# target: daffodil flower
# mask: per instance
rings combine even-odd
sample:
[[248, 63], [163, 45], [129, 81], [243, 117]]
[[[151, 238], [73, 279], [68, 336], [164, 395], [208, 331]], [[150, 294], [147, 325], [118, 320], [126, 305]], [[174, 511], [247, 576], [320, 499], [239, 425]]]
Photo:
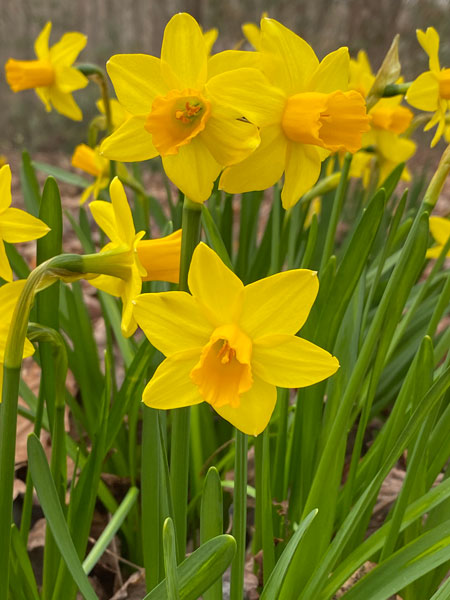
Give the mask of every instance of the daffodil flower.
[[96, 201], [101, 190], [107, 187], [109, 183], [110, 161], [99, 154], [99, 147], [93, 148], [85, 144], [79, 144], [75, 149], [71, 161], [72, 166], [80, 169], [96, 178], [94, 183], [85, 189], [80, 199], [80, 204], [82, 204], [92, 195]]
[[140, 295], [135, 301], [135, 318], [152, 344], [168, 357], [161, 364], [144, 390], [143, 400], [149, 407], [168, 409], [208, 402], [217, 413], [246, 434], [257, 435], [267, 426], [276, 403], [276, 386], [297, 388], [314, 384], [332, 375], [340, 367], [337, 359], [323, 349], [295, 335], [305, 322], [318, 292], [318, 281], [316, 272], [302, 269], [283, 272], [245, 286], [235, 274], [224, 265], [215, 252], [201, 242], [194, 252], [188, 278], [191, 295], [185, 292], [171, 292]]
[[[430, 216], [429, 222], [430, 232], [438, 244], [427, 250], [426, 258], [438, 258], [444, 246], [450, 238], [450, 219], [436, 216]], [[450, 258], [450, 250], [446, 255]]]
[[[212, 89], [217, 76], [211, 77], [208, 61], [208, 50], [204, 36], [197, 22], [189, 14], [182, 13], [174, 16], [166, 26], [160, 58], [142, 54], [115, 55], [107, 62], [107, 69], [113, 83], [118, 100], [132, 116], [116, 131], [102, 142], [101, 150], [107, 158], [124, 162], [147, 160], [160, 155], [166, 175], [192, 201], [203, 202], [209, 197], [215, 180], [224, 166], [239, 162], [257, 147], [260, 139], [257, 127], [242, 118], [246, 116], [237, 105], [217, 102]], [[254, 68], [253, 78], [263, 79], [262, 75]], [[213, 65], [218, 60], [213, 56], [210, 60]], [[249, 91], [253, 81], [246, 83]]]
[[412, 83], [407, 92], [406, 97], [407, 102], [414, 107], [420, 110], [434, 112], [433, 116], [425, 127], [425, 131], [429, 130], [437, 124], [437, 129], [431, 143], [431, 147], [434, 147], [442, 136], [444, 132], [446, 124], [446, 114], [449, 109], [450, 93], [450, 68], [441, 68], [439, 60], [439, 36], [436, 30], [432, 27], [428, 27], [426, 32], [417, 29], [417, 38], [420, 44], [429, 57], [429, 70], [423, 73]]
[[[111, 274], [88, 278], [89, 283], [95, 287], [110, 294], [121, 298], [123, 305], [121, 327], [124, 337], [132, 336], [137, 327], [132, 311], [132, 301], [141, 291], [143, 280], [168, 278], [166, 280], [178, 282], [181, 243], [181, 232], [156, 240], [141, 241], [145, 231], [136, 233], [131, 212], [123, 186], [116, 176], [110, 184], [111, 203], [104, 201], [92, 201], [89, 206], [95, 221], [112, 242], [105, 245], [95, 259], [98, 263], [99, 269], [108, 262], [108, 269]], [[91, 255], [90, 260], [91, 266], [94, 260]]]
[[6, 253], [4, 242], [11, 243], [16, 243], [28, 241], [43, 237], [50, 229], [44, 222], [29, 214], [22, 210], [15, 208], [11, 208], [11, 171], [9, 165], [4, 165], [0, 170], [0, 277], [7, 281], [12, 281], [13, 277], [12, 271]]
[[[236, 193], [269, 188], [285, 174], [282, 196], [283, 206], [289, 209], [318, 180], [322, 160], [334, 151], [345, 150], [353, 153], [361, 148], [362, 134], [369, 129], [364, 99], [360, 93], [353, 90], [348, 91], [349, 57], [347, 48], [342, 48], [326, 56], [320, 63], [311, 47], [300, 37], [273, 19], [263, 18], [261, 22], [261, 64], [263, 72], [274, 87], [254, 89], [252, 94], [243, 94], [239, 105], [248, 119], [261, 127], [261, 143], [255, 152], [242, 162], [226, 169], [220, 178], [219, 187], [230, 193]], [[230, 90], [224, 86], [219, 90], [213, 90], [223, 103], [231, 101]]]
[[[15, 307], [26, 282], [26, 280], [20, 280], [5, 284], [0, 287], [0, 304], [1, 308], [0, 329], [0, 403], [2, 398], [3, 366], [5, 349], [10, 326]], [[34, 352], [34, 345], [26, 338], [22, 358], [30, 357]]]
[[50, 48], [48, 43], [52, 24], [48, 21], [36, 40], [34, 46], [37, 60], [22, 61], [9, 58], [5, 66], [7, 82], [14, 92], [33, 88], [45, 106], [46, 110], [50, 111], [52, 106], [63, 115], [74, 120], [82, 120], [82, 114], [72, 95], [73, 91], [83, 88], [88, 84], [88, 80], [82, 73], [72, 66], [78, 55], [85, 46], [87, 41], [86, 35], [76, 32], [65, 33], [59, 41]]

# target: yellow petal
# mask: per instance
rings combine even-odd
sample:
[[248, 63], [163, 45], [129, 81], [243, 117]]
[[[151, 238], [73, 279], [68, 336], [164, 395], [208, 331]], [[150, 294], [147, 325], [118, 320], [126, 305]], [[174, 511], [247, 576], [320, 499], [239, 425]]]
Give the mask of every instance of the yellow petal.
[[243, 33], [245, 37], [255, 50], [261, 50], [261, 30], [256, 24], [252, 23], [244, 23], [241, 27]]
[[135, 229], [131, 211], [124, 188], [118, 177], [114, 177], [110, 185], [110, 193], [112, 205], [114, 210], [117, 233], [120, 240], [125, 244], [131, 247], [133, 243], [135, 235]]
[[215, 28], [213, 28], [203, 33], [204, 38], [206, 47], [207, 53], [210, 54], [218, 36], [219, 31]]
[[50, 89], [46, 87], [39, 87], [34, 89], [39, 98], [43, 103], [47, 112], [51, 112], [50, 93]]
[[117, 233], [117, 227], [115, 215], [113, 207], [111, 203], [104, 201], [97, 201], [90, 202], [89, 207], [94, 219], [97, 224], [112, 242], [121, 243]]
[[286, 162], [287, 140], [279, 125], [267, 126], [261, 130], [261, 142], [258, 148], [245, 160], [224, 170], [219, 182], [219, 188], [233, 194], [266, 189], [275, 184], [282, 176]]
[[214, 251], [201, 242], [195, 249], [192, 259], [188, 277], [188, 283], [190, 291], [203, 308], [207, 317], [212, 324], [216, 326], [234, 322], [241, 308], [241, 297], [244, 287], [240, 279], [225, 265]]
[[9, 207], [11, 203], [11, 170], [9, 165], [6, 164], [0, 168], [0, 214]]
[[314, 51], [308, 43], [280, 23], [273, 19], [263, 18], [261, 22], [261, 29], [262, 35], [261, 44], [262, 52], [261, 57], [263, 70], [273, 84], [281, 88], [289, 95], [303, 91], [307, 82], [319, 63]]
[[237, 112], [259, 127], [281, 122], [286, 100], [285, 96], [282, 91], [270, 85], [262, 73], [256, 69], [248, 68], [228, 71], [218, 75], [209, 80], [206, 87], [209, 95], [218, 104], [230, 106]]
[[9, 327], [9, 322], [13, 315], [14, 310], [20, 295], [26, 283], [26, 280], [18, 280], [4, 285], [0, 287], [0, 305], [2, 308], [2, 319], [0, 325], [0, 336], [3, 342], [6, 343], [6, 338]]
[[193, 297], [185, 292], [174, 291], [158, 293], [142, 294], [135, 299], [134, 306], [134, 317], [152, 344], [165, 355], [170, 356], [180, 351], [205, 346], [213, 330], [212, 326], [204, 316], [201, 306]]
[[133, 303], [141, 292], [142, 288], [142, 280], [140, 276], [139, 271], [136, 265], [133, 265], [131, 269], [131, 277], [125, 282], [121, 296], [122, 302], [122, 309], [121, 330], [124, 337], [130, 337], [136, 331], [137, 325], [134, 315], [134, 305]]
[[159, 409], [172, 409], [202, 403], [203, 399], [200, 394], [197, 387], [190, 379], [190, 373], [198, 360], [201, 352], [201, 348], [179, 352], [164, 360], [156, 370], [152, 378], [144, 390], [142, 400], [148, 406]]
[[139, 260], [146, 271], [146, 276], [142, 277], [143, 281], [166, 281], [174, 283], [179, 283], [179, 274], [182, 230], [180, 229], [163, 238], [147, 240], [141, 240], [136, 246]]
[[103, 155], [107, 158], [123, 162], [131, 162], [147, 160], [155, 157], [159, 154], [152, 142], [152, 136], [145, 128], [146, 116], [141, 117], [132, 117], [127, 120], [111, 135], [103, 140], [100, 150]]
[[265, 429], [269, 422], [275, 406], [277, 397], [276, 387], [255, 376], [251, 389], [240, 396], [240, 407], [234, 408], [230, 405], [226, 405], [219, 407], [215, 407], [216, 412], [239, 430], [249, 435], [258, 435]]
[[222, 167], [214, 158], [203, 141], [198, 136], [185, 145], [180, 147], [178, 153], [175, 155], [164, 156], [162, 160], [164, 169], [169, 179], [191, 200], [195, 202], [201, 203], [205, 201], [210, 197], [214, 183], [220, 172]]
[[241, 68], [260, 68], [260, 62], [261, 62], [259, 53], [235, 50], [226, 50], [213, 55], [208, 61], [208, 80], [224, 72]]
[[46, 24], [35, 41], [34, 46], [35, 53], [38, 59], [43, 60], [49, 60], [49, 38], [52, 26], [52, 24], [49, 20]]
[[321, 168], [321, 159], [318, 151], [316, 147], [311, 145], [306, 145], [292, 142], [288, 144], [284, 184], [281, 195], [283, 207], [287, 209], [293, 206], [301, 197], [308, 190], [316, 183], [319, 177]]
[[272, 334], [286, 334], [293, 335], [303, 326], [309, 314], [318, 292], [319, 284], [316, 272], [304, 269], [298, 269], [279, 273], [247, 285], [244, 290], [242, 310], [240, 323], [244, 331], [253, 339]]
[[396, 163], [405, 162], [410, 159], [415, 152], [416, 148], [416, 144], [411, 140], [399, 137], [399, 136], [392, 132], [384, 131], [378, 131], [376, 137], [377, 147], [379, 151], [386, 160]]
[[123, 293], [124, 283], [122, 279], [108, 275], [99, 275], [98, 277], [90, 278], [89, 277], [88, 281], [92, 286], [98, 289], [116, 297], [121, 297]]
[[186, 13], [180, 13], [173, 16], [165, 28], [161, 52], [162, 72], [168, 86], [180, 89], [189, 88], [201, 90], [206, 80], [207, 72], [207, 50], [205, 40], [199, 25], [193, 17]]
[[430, 216], [429, 223], [430, 231], [433, 236], [437, 242], [441, 245], [445, 245], [450, 236], [450, 220], [442, 217]]
[[[0, 277], [6, 281], [11, 282], [13, 278], [13, 275], [11, 267], [9, 263], [8, 256], [7, 258], [5, 247], [2, 239], [0, 237]], [[0, 290], [2, 289], [0, 286]]]
[[65, 116], [73, 120], [78, 121], [82, 120], [82, 113], [71, 94], [60, 91], [55, 85], [50, 88], [50, 100], [56, 110]]
[[313, 73], [311, 78], [308, 83], [308, 90], [325, 93], [330, 93], [336, 90], [346, 91], [348, 88], [350, 59], [347, 47], [343, 47], [325, 56]]
[[[429, 259], [434, 259], [439, 257], [442, 251], [443, 247], [442, 245], [437, 245], [428, 249], [426, 253], [426, 258]], [[450, 252], [449, 254], [446, 256], [450, 256]]]
[[259, 146], [260, 140], [260, 136], [258, 128], [253, 124], [233, 118], [230, 115], [228, 110], [221, 108], [217, 108], [209, 119], [206, 128], [200, 135], [201, 138], [214, 158], [220, 165], [225, 166], [235, 164], [241, 162]]
[[60, 40], [50, 49], [50, 60], [54, 66], [71, 66], [87, 43], [87, 37], [79, 32], [71, 32], [63, 35]]
[[295, 388], [308, 386], [320, 382], [336, 372], [339, 367], [339, 361], [325, 350], [308, 341], [295, 336], [281, 335], [268, 335], [255, 340], [253, 344], [252, 365], [253, 373], [267, 382], [280, 387]]
[[439, 56], [438, 57], [439, 49], [439, 36], [436, 30], [432, 27], [428, 27], [425, 33], [420, 30], [416, 30], [417, 38], [420, 44], [425, 51], [429, 57], [429, 67], [431, 71], [440, 71]]
[[56, 84], [60, 91], [64, 93], [69, 93], [76, 90], [81, 89], [87, 86], [89, 82], [86, 76], [76, 69], [72, 67], [65, 66], [58, 69], [56, 75]]
[[438, 109], [439, 103], [439, 83], [437, 77], [430, 71], [423, 73], [412, 83], [407, 92], [405, 98], [408, 103], [418, 109], [426, 111], [434, 111]]
[[15, 243], [29, 241], [43, 237], [50, 229], [44, 222], [22, 210], [14, 208], [9, 208], [1, 213], [0, 222], [0, 237], [8, 243]]
[[150, 112], [154, 97], [167, 94], [167, 88], [162, 78], [161, 71], [161, 62], [159, 58], [144, 54], [119, 54], [111, 57], [107, 63], [107, 71], [113, 83], [118, 100], [126, 110], [135, 115], [144, 115]]

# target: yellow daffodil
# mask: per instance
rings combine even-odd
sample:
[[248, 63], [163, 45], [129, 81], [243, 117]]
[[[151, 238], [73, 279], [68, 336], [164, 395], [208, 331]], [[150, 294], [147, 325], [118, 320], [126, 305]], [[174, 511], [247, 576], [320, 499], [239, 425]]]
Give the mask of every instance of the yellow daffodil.
[[136, 233], [131, 212], [123, 186], [116, 176], [110, 184], [111, 203], [104, 201], [92, 201], [89, 206], [95, 221], [111, 241], [100, 252], [98, 256], [99, 266], [107, 260], [112, 263], [111, 275], [102, 275], [88, 280], [94, 287], [121, 298], [123, 305], [121, 327], [124, 336], [128, 337], [133, 334], [137, 326], [132, 313], [132, 301], [141, 292], [142, 280], [156, 279], [158, 280], [167, 276], [167, 281], [178, 281], [178, 272], [180, 259], [181, 233], [175, 233], [160, 240], [140, 241], [146, 232]]
[[[263, 18], [261, 22], [261, 49], [260, 53], [262, 70], [274, 88], [254, 87], [253, 92], [241, 99], [241, 109], [247, 109], [245, 116], [261, 128], [261, 143], [255, 152], [242, 162], [225, 170], [220, 179], [219, 187], [230, 193], [236, 193], [264, 189], [278, 181], [284, 172], [285, 176], [282, 194], [283, 207], [290, 208], [318, 180], [322, 160], [331, 153], [341, 150], [355, 152], [361, 148], [362, 134], [369, 130], [364, 98], [360, 93], [353, 90], [348, 91], [349, 57], [347, 48], [342, 48], [326, 56], [320, 63], [311, 47], [300, 37], [273, 19]], [[224, 103], [230, 100], [230, 90], [223, 88], [216, 93]]]
[[[103, 141], [101, 148], [104, 155], [111, 159], [125, 162], [146, 160], [161, 155], [164, 169], [169, 178], [187, 197], [196, 202], [203, 202], [209, 197], [215, 180], [224, 166], [239, 162], [259, 145], [259, 134], [256, 126], [243, 119], [246, 115], [231, 103], [221, 103], [216, 100], [214, 90], [220, 83], [220, 76], [210, 77], [208, 62], [208, 51], [204, 36], [197, 22], [189, 14], [182, 13], [174, 16], [166, 26], [161, 53], [161, 59], [143, 54], [115, 55], [107, 62], [107, 69], [113, 83], [118, 100], [132, 116], [116, 131]], [[262, 79], [262, 75], [254, 69], [253, 77]], [[251, 81], [246, 85], [250, 91]]]
[[5, 250], [4, 242], [11, 243], [16, 243], [28, 241], [43, 237], [50, 229], [44, 222], [20, 209], [10, 207], [12, 199], [11, 194], [11, 171], [9, 165], [4, 165], [0, 170], [0, 277], [7, 281], [12, 281], [13, 277], [12, 271]]
[[24, 61], [9, 59], [5, 65], [7, 81], [14, 93], [26, 89], [34, 89], [49, 112], [52, 106], [63, 115], [74, 120], [82, 120], [82, 114], [72, 95], [73, 91], [83, 88], [88, 84], [88, 80], [82, 73], [72, 66], [78, 55], [85, 46], [88, 39], [82, 33], [74, 32], [64, 34], [59, 41], [50, 48], [48, 43], [52, 24], [48, 21], [36, 40], [34, 46], [37, 60]]
[[85, 144], [78, 144], [72, 156], [71, 165], [95, 177], [95, 182], [87, 187], [84, 191], [80, 199], [80, 204], [82, 204], [92, 195], [96, 200], [101, 190], [107, 187], [109, 183], [110, 161], [99, 154], [99, 147], [93, 148]]
[[[429, 258], [438, 258], [444, 246], [450, 237], [450, 219], [436, 216], [430, 216], [429, 222], [430, 232], [438, 244], [427, 250], [426, 257]], [[446, 256], [450, 258], [450, 250]]]
[[[5, 284], [0, 287], [0, 304], [1, 308], [0, 329], [0, 403], [2, 398], [3, 366], [4, 356], [7, 338], [14, 310], [20, 295], [27, 280], [21, 280]], [[30, 356], [34, 353], [34, 347], [28, 339], [25, 339], [25, 343], [23, 353], [23, 358]]]
[[436, 30], [432, 27], [428, 27], [426, 32], [417, 29], [417, 38], [420, 44], [429, 57], [429, 70], [423, 73], [412, 83], [407, 92], [406, 97], [407, 102], [417, 109], [435, 113], [426, 126], [425, 131], [430, 129], [437, 125], [437, 129], [435, 134], [431, 143], [431, 147], [434, 147], [442, 136], [444, 132], [446, 124], [446, 114], [449, 109], [450, 93], [450, 68], [441, 68], [439, 60], [439, 36]]
[[154, 408], [168, 409], [197, 404], [206, 401], [224, 418], [246, 434], [257, 435], [267, 426], [276, 402], [276, 387], [302, 387], [314, 384], [332, 375], [339, 367], [337, 359], [324, 350], [295, 335], [305, 322], [318, 292], [318, 281], [316, 272], [302, 269], [283, 272], [245, 286], [235, 274], [225, 266], [216, 254], [203, 243], [194, 250], [188, 281], [192, 295], [182, 291], [140, 295], [135, 302], [135, 318], [153, 345], [167, 357], [159, 367], [143, 392], [143, 401]]

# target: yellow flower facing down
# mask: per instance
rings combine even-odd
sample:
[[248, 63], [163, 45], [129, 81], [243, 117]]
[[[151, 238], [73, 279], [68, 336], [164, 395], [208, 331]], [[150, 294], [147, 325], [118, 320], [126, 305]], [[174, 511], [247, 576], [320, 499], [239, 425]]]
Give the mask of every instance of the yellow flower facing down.
[[[15, 307], [26, 282], [26, 279], [5, 284], [0, 287], [0, 304], [1, 308], [0, 331], [0, 403], [2, 399], [3, 365], [5, 349], [10, 326]], [[30, 357], [34, 352], [34, 348], [31, 342], [26, 338], [22, 358]]]
[[[450, 219], [436, 216], [430, 216], [429, 223], [430, 231], [437, 244], [427, 250], [426, 258], [438, 258], [444, 246], [450, 237]], [[450, 258], [450, 252], [449, 250], [446, 256]]]
[[[204, 35], [196, 21], [186, 13], [174, 15], [167, 25], [164, 34], [160, 59], [144, 54], [115, 55], [107, 62], [107, 69], [113, 83], [118, 100], [132, 116], [110, 136], [103, 141], [101, 150], [107, 158], [124, 162], [147, 160], [160, 155], [166, 175], [187, 197], [196, 202], [203, 202], [209, 197], [215, 180], [224, 166], [239, 162], [257, 147], [260, 139], [257, 127], [241, 117], [247, 116], [233, 103], [221, 103], [216, 100], [215, 88], [220, 85], [220, 75], [211, 77], [209, 73], [209, 60], [214, 64], [219, 60], [215, 56], [208, 60], [208, 50]], [[237, 69], [245, 80], [249, 70], [253, 79], [263, 80], [263, 76], [255, 69]], [[253, 84], [251, 79], [245, 84], [249, 90]]]
[[108, 186], [109, 182], [110, 164], [109, 160], [100, 155], [99, 151], [99, 147], [93, 148], [85, 144], [78, 144], [72, 156], [71, 165], [95, 177], [95, 182], [87, 187], [82, 194], [80, 200], [81, 205], [92, 195], [96, 201], [100, 191]]
[[73, 91], [83, 88], [88, 84], [88, 80], [82, 73], [72, 66], [78, 55], [85, 46], [88, 39], [83, 34], [76, 32], [65, 33], [59, 41], [50, 48], [48, 43], [52, 25], [49, 21], [43, 29], [36, 40], [34, 46], [37, 60], [26, 61], [9, 59], [5, 66], [7, 81], [14, 93], [26, 89], [34, 89], [45, 106], [46, 110], [50, 111], [52, 106], [63, 115], [74, 120], [82, 120], [82, 114], [72, 95]]
[[12, 281], [13, 277], [12, 270], [7, 257], [4, 242], [11, 243], [16, 243], [29, 241], [43, 237], [50, 229], [44, 222], [22, 210], [10, 206], [12, 201], [11, 192], [11, 171], [9, 165], [4, 165], [0, 170], [0, 277], [7, 281]]
[[429, 112], [434, 112], [434, 114], [426, 126], [425, 131], [429, 130], [437, 125], [437, 129], [431, 143], [431, 147], [434, 147], [442, 136], [444, 132], [446, 124], [446, 114], [449, 109], [450, 93], [450, 68], [441, 68], [439, 60], [439, 36], [436, 30], [432, 27], [428, 27], [426, 32], [417, 29], [417, 38], [420, 44], [429, 57], [429, 70], [421, 74], [410, 86], [405, 97], [408, 103], [417, 109]]
[[172, 292], [139, 295], [135, 302], [135, 318], [152, 344], [167, 357], [158, 368], [144, 391], [143, 400], [149, 407], [168, 409], [197, 404], [206, 400], [223, 418], [245, 433], [258, 436], [268, 424], [276, 402], [276, 386], [297, 388], [314, 384], [332, 375], [340, 367], [337, 359], [324, 350], [295, 335], [305, 322], [316, 297], [319, 285], [316, 272], [302, 269], [283, 272], [245, 286], [235, 274], [224, 265], [215, 252], [201, 242], [194, 252], [187, 282], [192, 293]]
[[[247, 118], [261, 127], [261, 143], [257, 150], [241, 163], [227, 168], [221, 176], [219, 187], [230, 193], [237, 193], [268, 188], [279, 180], [284, 172], [284, 184], [282, 192], [283, 207], [290, 208], [318, 180], [322, 160], [331, 153], [341, 150], [355, 152], [361, 148], [362, 134], [369, 130], [369, 119], [366, 113], [365, 100], [360, 93], [353, 90], [348, 91], [349, 57], [347, 48], [341, 48], [325, 57], [320, 63], [313, 50], [303, 39], [273, 19], [263, 18], [261, 22], [261, 34], [260, 57], [262, 70], [273, 87], [255, 87], [250, 95], [242, 94], [241, 109], [247, 109]], [[230, 91], [225, 86], [216, 94], [224, 102], [230, 102]]]
[[160, 280], [167, 276], [167, 281], [178, 281], [181, 244], [181, 233], [175, 233], [159, 240], [141, 241], [145, 231], [136, 233], [131, 212], [123, 186], [116, 176], [110, 184], [111, 202], [101, 201], [92, 201], [89, 206], [95, 221], [112, 242], [103, 247], [98, 256], [99, 265], [105, 262], [105, 258], [111, 259], [113, 275], [101, 275], [88, 279], [89, 283], [98, 289], [121, 298], [123, 305], [121, 327], [124, 337], [130, 337], [138, 327], [132, 313], [132, 302], [141, 291], [143, 280]]

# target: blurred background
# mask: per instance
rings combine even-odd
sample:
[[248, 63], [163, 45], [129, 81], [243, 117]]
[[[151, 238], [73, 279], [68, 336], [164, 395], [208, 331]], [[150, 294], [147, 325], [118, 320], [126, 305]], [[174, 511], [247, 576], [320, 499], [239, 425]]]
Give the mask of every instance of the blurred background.
[[[0, 0], [0, 60], [3, 66], [8, 58], [34, 59], [33, 42], [48, 19], [54, 22], [50, 43], [55, 43], [64, 32], [74, 30], [85, 33], [88, 37], [88, 44], [79, 57], [79, 62], [93, 62], [103, 66], [110, 56], [117, 53], [141, 52], [159, 55], [163, 31], [166, 23], [175, 12], [186, 11], [193, 15], [205, 30], [214, 27], [219, 28], [219, 37], [212, 52], [231, 48], [244, 42], [240, 25], [246, 22], [259, 22], [263, 10], [292, 29], [311, 44], [320, 58], [340, 46], [347, 45], [354, 56], [361, 47], [367, 50], [374, 71], [378, 68], [395, 34], [401, 33], [400, 55], [405, 81], [410, 80], [427, 68], [427, 58], [416, 40], [415, 29], [435, 26], [441, 37], [441, 66], [450, 66], [450, 0], [225, 0], [79, 0], [72, 2], [57, 0]], [[84, 113], [84, 123], [71, 122], [54, 111], [48, 115], [33, 90], [13, 94], [2, 75], [0, 82], [0, 131], [0, 155], [26, 147], [30, 151], [71, 151], [74, 144], [84, 140], [89, 119], [95, 114], [94, 102], [98, 95], [97, 87], [92, 82], [87, 89], [74, 94]]]

